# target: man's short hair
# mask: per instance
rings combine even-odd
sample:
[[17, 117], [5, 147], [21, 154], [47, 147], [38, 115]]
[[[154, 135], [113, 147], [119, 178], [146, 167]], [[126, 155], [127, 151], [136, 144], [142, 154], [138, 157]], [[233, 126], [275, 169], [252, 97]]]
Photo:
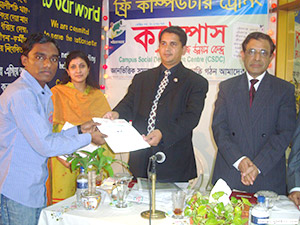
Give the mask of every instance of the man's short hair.
[[60, 49], [55, 39], [52, 38], [42, 33], [35, 33], [33, 34], [32, 34], [23, 42], [22, 47], [22, 51], [23, 49], [22, 55], [28, 56], [28, 54], [32, 49], [34, 45], [35, 44], [37, 43], [42, 44], [51, 42], [52, 43], [55, 45], [60, 55]]
[[177, 26], [171, 26], [166, 28], [160, 33], [159, 40], [160, 43], [162, 36], [165, 32], [169, 33], [173, 33], [179, 36], [180, 41], [182, 44], [182, 46], [185, 46], [187, 41], [187, 36], [185, 32], [181, 27]]
[[260, 39], [267, 40], [269, 42], [271, 51], [270, 50], [270, 55], [272, 55], [276, 47], [272, 40], [270, 36], [261, 32], [253, 32], [249, 34], [245, 39], [242, 44], [243, 53], [244, 52], [246, 51], [246, 47], [248, 43], [249, 43], [251, 39], [259, 40]]

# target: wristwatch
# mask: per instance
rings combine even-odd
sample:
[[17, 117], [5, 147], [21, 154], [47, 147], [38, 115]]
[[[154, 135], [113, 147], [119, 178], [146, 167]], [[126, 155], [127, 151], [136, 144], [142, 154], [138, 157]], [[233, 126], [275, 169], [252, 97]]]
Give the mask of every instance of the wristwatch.
[[77, 126], [78, 134], [82, 134], [83, 133], [81, 129], [81, 125], [79, 125]]

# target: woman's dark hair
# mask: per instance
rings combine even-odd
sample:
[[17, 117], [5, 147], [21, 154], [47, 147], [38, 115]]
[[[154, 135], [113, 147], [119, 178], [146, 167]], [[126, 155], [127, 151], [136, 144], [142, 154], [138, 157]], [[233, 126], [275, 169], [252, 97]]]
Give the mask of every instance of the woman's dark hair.
[[[68, 69], [70, 63], [73, 59], [80, 58], [85, 61], [89, 69], [90, 67], [90, 62], [86, 54], [83, 52], [79, 50], [74, 50], [76, 51], [71, 51], [68, 55], [65, 62], [65, 68]], [[98, 89], [99, 89], [99, 85], [94, 81], [90, 75], [88, 75], [86, 80], [86, 84]], [[60, 84], [65, 84], [71, 81], [71, 79], [67, 72], [68, 71], [65, 71], [62, 76]]]
[[32, 49], [35, 43], [36, 44], [43, 44], [51, 42], [52, 43], [55, 45], [60, 55], [60, 49], [55, 39], [51, 38], [48, 36], [42, 33], [35, 33], [33, 34], [32, 34], [23, 42], [22, 47], [22, 51], [23, 49], [22, 55], [27, 56], [28, 56], [28, 54]]

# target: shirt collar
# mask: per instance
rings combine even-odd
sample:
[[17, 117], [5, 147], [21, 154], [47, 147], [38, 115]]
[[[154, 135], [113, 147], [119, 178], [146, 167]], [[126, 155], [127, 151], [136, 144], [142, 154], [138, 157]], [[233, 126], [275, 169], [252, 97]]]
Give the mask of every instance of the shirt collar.
[[47, 94], [51, 96], [52, 94], [51, 90], [50, 89], [46, 83], [43, 89], [40, 84], [38, 82], [27, 70], [23, 68], [23, 69], [20, 76], [21, 76], [35, 92], [37, 94]]
[[249, 80], [256, 79], [260, 82], [263, 78], [265, 76], [266, 70], [265, 72], [255, 78], [253, 78], [247, 71], [247, 77], [249, 82], [251, 81]]
[[[176, 72], [176, 71], [181, 63], [180, 61], [178, 64], [169, 69], [171, 73], [170, 77], [171, 76]], [[168, 69], [162, 64], [161, 65], [161, 74], [164, 74], [164, 71]]]
[[258, 81], [254, 86], [255, 89], [257, 90], [260, 84], [266, 73], [266, 70], [265, 72], [255, 78], [254, 78], [247, 72], [246, 71], [248, 82], [248, 86], [250, 90], [251, 84], [250, 80], [251, 81], [253, 79], [257, 79]]

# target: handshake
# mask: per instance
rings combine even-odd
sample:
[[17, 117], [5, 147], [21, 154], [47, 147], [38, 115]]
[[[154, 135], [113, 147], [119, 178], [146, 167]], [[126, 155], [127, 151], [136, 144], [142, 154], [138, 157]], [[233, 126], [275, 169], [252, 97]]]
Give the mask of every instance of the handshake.
[[79, 131], [80, 129], [82, 133], [90, 133], [92, 137], [92, 142], [97, 145], [101, 145], [105, 144], [105, 139], [103, 139], [107, 137], [107, 135], [101, 133], [97, 127], [97, 126], [101, 124], [91, 121], [89, 121], [84, 123], [80, 125], [79, 126]]

